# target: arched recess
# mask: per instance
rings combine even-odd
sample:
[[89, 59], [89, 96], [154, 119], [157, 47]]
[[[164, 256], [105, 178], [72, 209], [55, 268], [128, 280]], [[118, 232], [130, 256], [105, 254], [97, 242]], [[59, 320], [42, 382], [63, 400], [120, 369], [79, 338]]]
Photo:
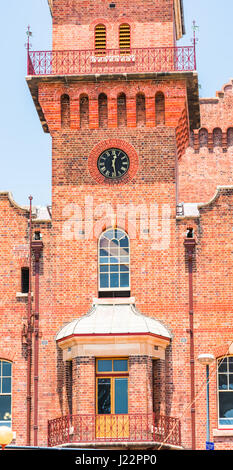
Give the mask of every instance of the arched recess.
[[98, 97], [98, 104], [99, 122], [99, 127], [102, 128], [107, 128], [108, 126], [108, 101], [107, 96], [105, 93], [101, 93]]
[[146, 114], [145, 95], [142, 93], [138, 93], [136, 96], [136, 122], [137, 126], [145, 126], [146, 124]]
[[70, 126], [70, 99], [69, 95], [65, 94], [64, 93], [61, 97], [61, 127], [64, 128], [69, 128]]
[[84, 94], [82, 94], [79, 99], [80, 115], [80, 128], [88, 128], [89, 126], [89, 99], [88, 95]]
[[222, 147], [222, 130], [219, 128], [215, 128], [213, 131], [213, 146], [216, 147]]
[[156, 121], [156, 125], [164, 125], [165, 123], [165, 97], [163, 93], [162, 92], [158, 92], [155, 97], [155, 109]]
[[233, 146], [233, 127], [229, 127], [231, 128], [228, 128], [227, 133], [227, 145], [228, 147]]
[[120, 93], [117, 97], [117, 123], [118, 127], [126, 127], [127, 125], [127, 114], [126, 101], [126, 97], [125, 93]]
[[203, 128], [202, 127], [199, 131], [199, 145], [201, 148], [204, 147], [208, 147], [208, 133], [207, 129]]

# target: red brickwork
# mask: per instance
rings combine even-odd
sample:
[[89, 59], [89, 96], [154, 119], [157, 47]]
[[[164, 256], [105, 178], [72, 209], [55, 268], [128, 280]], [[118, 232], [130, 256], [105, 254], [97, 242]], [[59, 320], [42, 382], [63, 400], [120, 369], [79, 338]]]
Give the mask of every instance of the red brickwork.
[[214, 196], [217, 186], [222, 185], [231, 185], [233, 180], [233, 115], [232, 111], [233, 107], [233, 90], [232, 81], [223, 87], [222, 91], [217, 93], [215, 98], [200, 99], [201, 123], [201, 129], [195, 130], [191, 138], [191, 146], [187, 149], [186, 153], [179, 162], [179, 197], [180, 201], [189, 202], [207, 202]]
[[115, 3], [115, 8], [110, 7], [111, 2], [106, 0], [99, 2], [92, 0], [89, 2], [83, 2], [83, 0], [73, 0], [72, 3], [68, 0], [60, 0], [54, 2], [53, 13], [53, 50], [82, 49], [94, 49], [95, 26], [103, 23], [106, 27], [106, 49], [119, 49], [119, 28], [121, 24], [129, 24], [131, 32], [131, 48], [151, 47], [174, 46], [173, 0], [160, 0], [153, 3], [151, 0], [137, 1], [130, 3], [124, 0], [120, 0]]
[[[202, 127], [208, 131], [193, 139], [193, 147], [186, 150], [188, 130], [187, 92], [185, 78], [169, 75], [160, 79], [132, 77], [128, 80], [115, 78], [64, 82], [62, 78], [53, 81], [39, 80], [39, 101], [52, 138], [52, 221], [33, 220], [33, 231], [38, 230], [42, 232], [43, 250], [40, 260], [39, 309], [39, 416], [38, 445], [47, 445], [47, 420], [68, 414], [96, 414], [96, 380], [94, 356], [75, 357], [67, 364], [63, 359], [63, 353], [55, 339], [61, 327], [90, 311], [94, 298], [98, 297], [98, 238], [103, 229], [114, 226], [125, 228], [130, 238], [131, 295], [141, 313], [160, 320], [171, 331], [172, 339], [162, 358], [153, 360], [151, 356], [135, 354], [129, 357], [129, 413], [150, 413], [154, 411], [181, 419], [182, 447], [191, 449], [191, 382], [190, 341], [194, 341], [196, 449], [204, 449], [206, 436], [205, 369], [197, 360], [199, 353], [211, 352], [216, 359], [228, 352], [232, 339], [232, 213], [233, 189], [222, 188], [211, 202], [199, 208], [200, 216], [194, 218], [176, 217], [176, 202], [208, 202], [215, 192], [217, 184], [225, 185], [231, 182], [230, 150], [232, 120], [230, 112], [233, 96], [229, 85], [215, 100], [201, 101]], [[12, 407], [12, 425], [18, 445], [26, 445], [27, 371], [25, 337], [28, 309], [27, 296], [15, 296], [20, 290], [20, 271], [29, 264], [29, 211], [17, 206], [6, 193], [0, 193], [0, 238], [1, 242], [0, 267], [1, 290], [0, 303], [0, 358], [13, 362]], [[106, 19], [107, 47], [118, 47], [118, 28], [122, 21], [130, 23], [133, 47], [137, 47], [142, 36], [146, 46], [172, 45], [174, 33], [172, 0], [142, 1], [130, 4], [120, 0], [112, 11], [107, 2], [54, 1], [54, 48], [93, 48], [94, 26]], [[104, 149], [120, 146], [130, 157], [130, 170], [117, 184], [104, 180], [97, 170], [97, 158]], [[215, 361], [210, 370], [210, 394], [211, 438], [219, 449], [232, 447], [232, 438], [212, 435], [218, 427], [216, 367]], [[188, 259], [184, 244], [187, 228], [193, 228], [196, 241], [193, 262], [193, 338], [190, 332], [190, 277]], [[33, 292], [32, 312], [35, 313], [35, 273], [33, 260], [32, 288]], [[177, 201], [177, 152], [179, 157], [179, 197]], [[128, 211], [135, 207], [135, 217], [128, 218]], [[32, 384], [35, 360], [33, 349], [32, 366]], [[32, 385], [32, 405], [34, 410], [34, 390]], [[220, 132], [213, 132], [216, 127], [222, 130], [222, 142]]]

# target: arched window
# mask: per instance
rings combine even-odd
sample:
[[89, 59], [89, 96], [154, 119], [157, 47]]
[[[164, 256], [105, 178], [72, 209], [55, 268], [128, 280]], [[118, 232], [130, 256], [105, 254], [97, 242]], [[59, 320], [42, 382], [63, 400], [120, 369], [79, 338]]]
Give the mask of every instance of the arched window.
[[0, 426], [4, 425], [11, 427], [11, 417], [12, 387], [12, 365], [10, 361], [0, 360]]
[[145, 95], [142, 93], [138, 93], [136, 97], [136, 120], [137, 126], [145, 126], [146, 122], [146, 116], [145, 99]]
[[233, 356], [226, 356], [228, 357], [218, 359], [218, 408], [219, 422], [219, 426], [228, 427], [233, 427]]
[[227, 145], [228, 147], [233, 146], [233, 128], [231, 127], [232, 128], [228, 128], [227, 133]]
[[129, 237], [122, 229], [117, 228], [115, 229], [109, 229], [102, 233], [99, 240], [99, 255], [98, 259], [99, 263], [99, 291], [129, 291], [130, 287], [130, 248]]
[[126, 54], [130, 52], [131, 43], [130, 38], [130, 26], [127, 24], [121, 24], [119, 28], [119, 47], [122, 54]]
[[61, 124], [62, 128], [66, 128], [70, 127], [70, 100], [69, 95], [65, 94], [61, 96]]
[[164, 125], [165, 123], [165, 98], [163, 93], [162, 92], [158, 92], [155, 97], [155, 107], [156, 121], [156, 125]]
[[102, 93], [101, 93], [98, 98], [98, 102], [99, 120], [99, 127], [102, 128], [107, 128], [108, 124], [108, 107], [107, 98], [106, 94]]
[[199, 131], [199, 143], [200, 147], [208, 147], [208, 133], [207, 129], [203, 128], [202, 127]]
[[88, 96], [83, 94], [83, 95], [80, 96], [80, 127], [83, 128], [87, 128], [89, 125], [89, 100]]
[[95, 54], [98, 55], [102, 55], [106, 53], [106, 29], [105, 25], [101, 24], [98, 24], [95, 28]]
[[213, 146], [216, 147], [221, 147], [222, 145], [222, 130], [219, 128], [215, 128], [213, 131]]
[[126, 100], [126, 95], [123, 93], [122, 93], [118, 95], [117, 100], [117, 121], [118, 127], [123, 127], [127, 126], [127, 119]]

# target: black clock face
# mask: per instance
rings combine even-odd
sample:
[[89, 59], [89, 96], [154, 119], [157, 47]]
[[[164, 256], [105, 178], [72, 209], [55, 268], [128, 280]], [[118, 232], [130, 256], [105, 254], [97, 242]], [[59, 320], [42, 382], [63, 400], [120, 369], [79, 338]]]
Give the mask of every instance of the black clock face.
[[101, 174], [107, 178], [113, 179], [120, 178], [128, 172], [129, 166], [129, 158], [127, 154], [123, 151], [119, 149], [114, 148], [110, 148], [101, 153], [98, 159], [97, 164], [99, 170]]

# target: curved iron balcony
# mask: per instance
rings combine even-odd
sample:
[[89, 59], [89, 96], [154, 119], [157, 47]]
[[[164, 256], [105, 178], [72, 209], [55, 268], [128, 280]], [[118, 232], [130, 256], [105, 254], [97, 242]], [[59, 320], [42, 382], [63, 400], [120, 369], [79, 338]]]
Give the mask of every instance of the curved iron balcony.
[[67, 444], [99, 445], [97, 444], [121, 443], [125, 442], [133, 444], [137, 443], [150, 445], [161, 444], [164, 448], [169, 447], [181, 447], [181, 424], [179, 419], [173, 417], [160, 415], [156, 413], [151, 414], [103, 415], [94, 415], [86, 414], [62, 416], [48, 421], [48, 447], [54, 447]]
[[142, 48], [123, 50], [116, 49], [100, 51], [88, 50], [41, 51], [28, 51], [27, 74], [32, 76], [55, 75], [76, 75], [128, 73], [160, 73], [183, 72], [192, 71], [196, 70], [196, 55], [194, 46], [188, 46], [186, 47]]

